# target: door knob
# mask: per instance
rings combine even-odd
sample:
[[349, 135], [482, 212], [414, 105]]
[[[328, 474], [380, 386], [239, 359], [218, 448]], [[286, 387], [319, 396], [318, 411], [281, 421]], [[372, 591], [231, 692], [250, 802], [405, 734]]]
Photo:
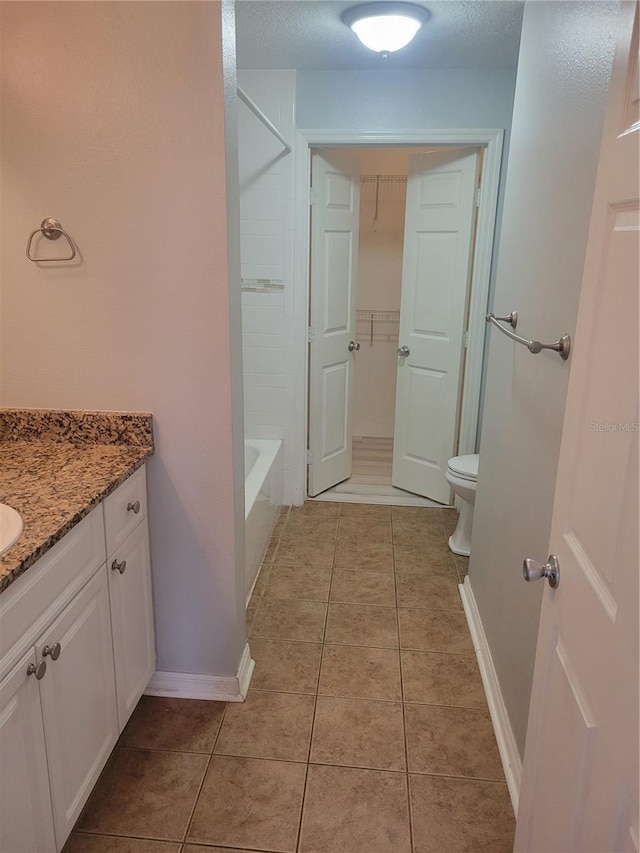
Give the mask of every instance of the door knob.
[[550, 587], [555, 588], [559, 585], [560, 573], [558, 558], [553, 554], [549, 556], [547, 564], [542, 564], [536, 560], [531, 558], [526, 558], [523, 563], [523, 573], [524, 579], [528, 582], [536, 581], [547, 577]]
[[408, 346], [405, 345], [398, 348], [397, 353], [399, 357], [408, 357], [410, 354], [410, 350]]
[[50, 656], [53, 661], [55, 661], [59, 658], [61, 651], [61, 644], [57, 641], [53, 646], [45, 645], [42, 650], [42, 657]]
[[133, 511], [137, 515], [140, 511], [141, 505], [139, 500], [134, 501], [136, 502], [129, 502], [127, 505], [127, 511]]
[[360, 343], [355, 341], [351, 340], [348, 345], [348, 348], [349, 352], [358, 351], [360, 350]]
[[46, 672], [46, 662], [42, 659], [37, 665], [30, 663], [26, 671], [27, 676], [34, 674], [37, 680], [41, 680], [44, 676]]
[[120, 562], [116, 559], [114, 559], [111, 566], [112, 571], [118, 571], [121, 575], [124, 574], [127, 565], [126, 560]]

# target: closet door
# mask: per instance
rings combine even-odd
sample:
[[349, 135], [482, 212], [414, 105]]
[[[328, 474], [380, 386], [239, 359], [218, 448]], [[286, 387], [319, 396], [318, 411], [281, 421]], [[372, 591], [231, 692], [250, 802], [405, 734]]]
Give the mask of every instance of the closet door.
[[397, 378], [392, 485], [443, 503], [449, 503], [450, 489], [445, 477], [448, 458], [455, 455], [469, 283], [471, 270], [478, 153], [467, 149], [418, 155], [411, 158], [408, 174]]
[[310, 363], [309, 390], [309, 458], [308, 493], [314, 496], [351, 476], [352, 452], [352, 416], [355, 327], [356, 323], [355, 303], [357, 272], [359, 211], [359, 156], [340, 152], [324, 151], [312, 156]]

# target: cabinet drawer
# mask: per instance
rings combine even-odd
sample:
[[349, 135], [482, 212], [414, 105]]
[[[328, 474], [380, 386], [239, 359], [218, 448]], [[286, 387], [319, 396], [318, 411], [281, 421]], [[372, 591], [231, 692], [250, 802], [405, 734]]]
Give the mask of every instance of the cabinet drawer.
[[[98, 506], [73, 528], [36, 563], [12, 584], [0, 597], [0, 678], [13, 663], [13, 653], [10, 660], [3, 659], [20, 639], [20, 649], [34, 640], [43, 629], [73, 597], [106, 558], [102, 506]], [[16, 655], [21, 651], [15, 648]]]
[[143, 465], [138, 471], [129, 478], [104, 500], [104, 508], [107, 552], [110, 556], [117, 550], [127, 537], [147, 515], [146, 494], [146, 469]]

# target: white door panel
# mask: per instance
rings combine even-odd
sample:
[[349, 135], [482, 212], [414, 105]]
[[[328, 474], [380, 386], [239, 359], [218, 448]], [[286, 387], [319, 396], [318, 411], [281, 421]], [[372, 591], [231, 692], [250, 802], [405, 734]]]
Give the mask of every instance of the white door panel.
[[329, 151], [313, 154], [312, 161], [313, 203], [311, 217], [311, 324], [313, 338], [310, 344], [309, 445], [313, 460], [309, 467], [308, 492], [313, 496], [349, 477], [351, 473], [352, 441], [351, 417], [352, 411], [354, 354], [348, 350], [349, 342], [355, 338], [355, 300], [357, 269], [359, 207], [359, 156]]
[[638, 151], [637, 96], [637, 24], [633, 43], [631, 37], [635, 4], [626, 3], [621, 12], [621, 33], [612, 79], [597, 176], [569, 386], [555, 494], [550, 549], [560, 559], [560, 583], [556, 591], [546, 588], [541, 614], [515, 846], [516, 851], [578, 853], [638, 850], [638, 284], [639, 272]]
[[450, 488], [444, 476], [448, 459], [454, 454], [456, 438], [464, 337], [473, 241], [474, 209], [478, 153], [456, 150], [415, 156], [410, 159], [405, 224], [399, 344], [409, 347], [409, 355], [398, 360], [393, 471], [393, 485], [443, 502], [449, 502]]

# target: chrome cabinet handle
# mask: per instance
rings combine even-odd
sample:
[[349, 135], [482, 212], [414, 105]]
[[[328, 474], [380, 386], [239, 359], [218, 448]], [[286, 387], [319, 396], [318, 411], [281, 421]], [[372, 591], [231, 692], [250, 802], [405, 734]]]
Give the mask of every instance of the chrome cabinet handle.
[[42, 660], [36, 665], [32, 663], [28, 665], [26, 672], [27, 676], [34, 674], [37, 680], [41, 680], [44, 676], [46, 672], [46, 661]]
[[135, 515], [136, 513], [137, 515], [140, 511], [141, 505], [139, 499], [134, 502], [135, 503], [129, 502], [127, 506], [127, 511], [133, 511]]
[[360, 350], [360, 343], [355, 341], [351, 340], [348, 345], [348, 348], [349, 352], [358, 351]]
[[404, 345], [397, 349], [397, 355], [400, 357], [408, 357], [410, 354], [410, 350], [408, 346]]
[[523, 574], [524, 578], [527, 582], [531, 582], [546, 578], [548, 579], [549, 584], [552, 588], [556, 588], [559, 584], [560, 576], [560, 569], [558, 560], [556, 556], [552, 554], [548, 559], [548, 563], [543, 565], [537, 560], [530, 558], [526, 558], [523, 563]]
[[121, 561], [123, 562], [118, 562], [117, 559], [114, 559], [111, 566], [112, 571], [118, 571], [121, 575], [124, 574], [127, 565], [126, 560]]
[[50, 656], [53, 661], [55, 661], [60, 657], [61, 651], [61, 644], [57, 641], [53, 646], [45, 645], [42, 650], [42, 657]]

